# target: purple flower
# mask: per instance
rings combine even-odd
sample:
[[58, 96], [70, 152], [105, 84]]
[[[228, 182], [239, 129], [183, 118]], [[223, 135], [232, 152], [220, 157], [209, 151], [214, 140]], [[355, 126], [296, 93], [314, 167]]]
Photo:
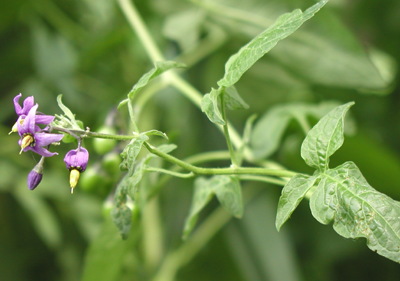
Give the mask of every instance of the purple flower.
[[[22, 95], [21, 93], [16, 96], [13, 99], [15, 111], [18, 116], [18, 118], [15, 124], [14, 124], [10, 133], [15, 132], [17, 132], [18, 128], [18, 124], [23, 124], [24, 120], [34, 105], [34, 97], [32, 96], [26, 98], [23, 102], [23, 106], [19, 105], [19, 100]], [[36, 114], [35, 115], [35, 123], [38, 124], [42, 124], [47, 125], [51, 123], [54, 119], [55, 117], [50, 115]]]
[[85, 171], [86, 169], [89, 158], [89, 154], [87, 150], [86, 149], [82, 147], [78, 147], [77, 149], [73, 150], [71, 150], [65, 155], [64, 160], [65, 163], [67, 168], [70, 172], [70, 179], [71, 193], [73, 193], [73, 188], [75, 188], [79, 180], [80, 174], [80, 173]]
[[17, 122], [17, 128], [18, 132], [21, 137], [19, 141], [19, 145], [21, 146], [21, 152], [31, 150], [45, 157], [49, 157], [57, 154], [58, 153], [53, 153], [47, 150], [44, 146], [47, 146], [55, 142], [59, 142], [63, 138], [63, 134], [54, 134], [42, 132], [40, 128], [36, 124], [36, 111], [39, 105], [35, 104], [30, 110], [26, 116], [23, 122]]
[[27, 184], [29, 189], [32, 190], [36, 188], [40, 183], [42, 179], [43, 175], [43, 167], [44, 157], [42, 157], [38, 164], [32, 169], [28, 175], [27, 180]]

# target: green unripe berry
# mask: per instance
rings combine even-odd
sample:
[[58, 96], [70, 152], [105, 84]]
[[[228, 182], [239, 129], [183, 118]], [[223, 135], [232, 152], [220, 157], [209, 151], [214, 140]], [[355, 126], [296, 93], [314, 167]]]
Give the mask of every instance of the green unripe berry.
[[[93, 140], [93, 145], [94, 149], [98, 154], [102, 155], [106, 153], [111, 151], [115, 146], [116, 144], [116, 140], [108, 139], [97, 138]], [[116, 130], [112, 127], [108, 126], [102, 126], [97, 131], [98, 133], [109, 134], [116, 134]]]

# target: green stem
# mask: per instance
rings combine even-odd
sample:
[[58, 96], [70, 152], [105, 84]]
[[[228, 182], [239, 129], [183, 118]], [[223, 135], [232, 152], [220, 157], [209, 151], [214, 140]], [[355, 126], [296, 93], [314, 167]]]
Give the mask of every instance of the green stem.
[[153, 62], [162, 61], [164, 60], [163, 56], [147, 30], [147, 29], [142, 19], [133, 4], [130, 0], [118, 0], [121, 9], [131, 26], [136, 32], [140, 40], [144, 46], [146, 51], [150, 57]]
[[[135, 7], [130, 0], [118, 0], [121, 9], [125, 15], [133, 30], [135, 30], [146, 51], [153, 62], [165, 60], [162, 55], [147, 29], [142, 19], [138, 13]], [[165, 79], [164, 81], [175, 87], [177, 89], [190, 100], [199, 108], [201, 107], [202, 94], [190, 84], [184, 80], [172, 70], [165, 73], [163, 77]], [[236, 148], [242, 147], [242, 141], [238, 133], [231, 127], [230, 129], [231, 139]], [[222, 130], [222, 127], [218, 127]]]
[[[226, 141], [227, 145], [231, 158], [232, 166], [235, 167], [239, 167], [240, 165], [238, 161], [237, 160], [236, 153], [232, 145], [231, 139], [230, 136], [228, 124], [226, 114], [226, 108], [224, 100], [224, 94], [223, 92], [220, 96], [221, 108], [222, 119], [224, 120], [223, 131]], [[224, 92], [224, 88], [222, 91]]]
[[145, 171], [150, 172], [155, 172], [167, 174], [175, 177], [184, 178], [190, 178], [194, 176], [194, 172], [184, 173], [175, 172], [173, 171], [160, 168], [149, 167], [145, 169], [147, 170]]
[[152, 153], [170, 162], [179, 166], [196, 174], [211, 175], [261, 175], [283, 177], [292, 177], [297, 173], [290, 171], [286, 170], [274, 169], [270, 169], [255, 167], [241, 167], [219, 168], [208, 168], [198, 167], [183, 161], [171, 155], [158, 150], [145, 141], [144, 146]]
[[[181, 160], [169, 154], [163, 152], [154, 147], [148, 143], [144, 141], [144, 145], [148, 151], [178, 166], [191, 172], [196, 174], [211, 175], [262, 175], [266, 176], [289, 177], [293, 177], [296, 173], [288, 170], [282, 169], [271, 169], [256, 167], [240, 167], [218, 168], [206, 168], [195, 166], [187, 162]], [[92, 138], [98, 138], [118, 140], [129, 140], [139, 137], [136, 135], [116, 135], [93, 132], [81, 130], [69, 130], [64, 128], [58, 127], [53, 127], [52, 130], [57, 130], [62, 132], [71, 133], [80, 137], [81, 138], [89, 137]]]

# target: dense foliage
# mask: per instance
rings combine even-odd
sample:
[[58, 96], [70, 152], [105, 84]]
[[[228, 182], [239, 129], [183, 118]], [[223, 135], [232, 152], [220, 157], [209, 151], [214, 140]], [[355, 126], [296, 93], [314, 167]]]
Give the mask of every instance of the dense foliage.
[[[400, 280], [400, 182], [399, 109], [398, 63], [400, 42], [399, 1], [382, 1], [240, 0], [64, 1], [39, 0], [31, 1], [16, 0], [8, 2], [0, 13], [2, 73], [1, 136], [0, 206], [2, 222], [0, 280], [83, 280], [87, 281], [142, 280]], [[25, 109], [17, 110], [15, 98], [19, 94], [35, 97], [40, 109], [28, 97]], [[60, 145], [51, 145], [50, 152], [36, 143], [56, 144], [63, 133]], [[7, 135], [13, 126], [14, 134]]]

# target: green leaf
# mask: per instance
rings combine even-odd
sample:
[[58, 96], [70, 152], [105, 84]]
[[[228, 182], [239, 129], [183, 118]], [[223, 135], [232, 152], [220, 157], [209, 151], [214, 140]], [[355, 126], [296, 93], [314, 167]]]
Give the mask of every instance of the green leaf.
[[117, 227], [121, 235], [122, 239], [127, 239], [131, 228], [132, 213], [132, 209], [127, 206], [126, 203], [124, 203], [117, 206], [116, 206], [112, 209], [111, 214], [114, 223]]
[[166, 139], [168, 139], [168, 137], [165, 133], [158, 130], [152, 129], [154, 130], [151, 130], [141, 133], [148, 136], [158, 136], [162, 137]]
[[243, 203], [241, 187], [239, 181], [236, 177], [230, 176], [216, 176], [212, 178], [211, 183], [218, 199], [222, 206], [226, 208], [233, 216], [240, 218], [243, 214]]
[[293, 177], [290, 180], [284, 187], [281, 194], [278, 205], [275, 225], [276, 225], [278, 232], [282, 226], [289, 218], [293, 212], [297, 207], [300, 203], [306, 194], [313, 186], [317, 178], [304, 175], [298, 174]]
[[261, 159], [269, 156], [277, 150], [280, 144], [285, 131], [293, 118], [299, 122], [306, 122], [308, 116], [311, 116], [320, 119], [331, 110], [339, 104], [335, 102], [326, 101], [328, 102], [323, 102], [317, 105], [297, 103], [278, 105], [267, 111], [256, 123], [252, 132], [251, 138], [251, 149], [254, 159]]
[[186, 239], [195, 226], [200, 212], [208, 203], [212, 199], [215, 194], [221, 204], [221, 205], [229, 211], [233, 216], [240, 217], [243, 215], [243, 203], [241, 189], [239, 181], [236, 177], [228, 176], [215, 176], [209, 179], [201, 178], [196, 179], [195, 184], [191, 210], [185, 222], [183, 238]]
[[220, 125], [224, 125], [225, 123], [219, 108], [219, 95], [222, 93], [223, 89], [221, 88], [215, 89], [213, 88], [210, 93], [209, 93], [205, 95], [204, 96], [201, 101], [201, 110], [206, 114], [210, 121], [216, 124]]
[[189, 215], [185, 222], [183, 234], [183, 239], [187, 238], [194, 228], [197, 222], [200, 211], [204, 208], [213, 197], [214, 195], [214, 190], [210, 184], [210, 180], [202, 177], [200, 177], [195, 180], [194, 185], [194, 190], [191, 208]]
[[144, 142], [148, 140], [148, 136], [144, 134], [140, 134], [137, 138], [131, 140], [125, 148], [121, 154], [121, 156], [123, 159], [120, 165], [121, 170], [128, 170], [129, 177], [130, 176], [132, 176], [134, 172], [135, 168], [135, 161], [142, 147]]
[[142, 76], [137, 83], [136, 83], [128, 94], [128, 99], [133, 99], [137, 92], [141, 90], [143, 88], [152, 80], [160, 75], [166, 71], [171, 69], [174, 68], [184, 68], [185, 66], [184, 64], [173, 61], [164, 61], [160, 62], [155, 63], [153, 68]]
[[224, 101], [227, 108], [231, 110], [246, 109], [250, 108], [249, 107], [247, 103], [243, 100], [234, 86], [232, 86], [225, 89], [224, 97]]
[[325, 170], [328, 168], [329, 158], [332, 154], [340, 148], [344, 141], [344, 118], [346, 113], [355, 102], [349, 102], [334, 109], [326, 115], [310, 130], [302, 144], [301, 149], [301, 156], [308, 165], [319, 170]]
[[351, 162], [346, 162], [343, 165], [320, 174], [321, 181], [316, 190], [311, 196], [310, 201], [310, 206], [313, 216], [322, 223], [327, 224], [333, 221], [333, 227], [337, 233], [347, 238], [366, 238], [368, 247], [379, 254], [396, 262], [400, 263], [400, 202], [396, 201], [372, 188], [365, 179], [355, 164]]
[[127, 204], [133, 204], [131, 197], [129, 195], [130, 190], [134, 188], [131, 181], [131, 177], [125, 176], [121, 181], [118, 186], [114, 196], [114, 203], [111, 212], [111, 217], [114, 223], [118, 229], [121, 235], [122, 239], [127, 239], [129, 233], [131, 228], [132, 214], [132, 208]]
[[323, 0], [312, 6], [303, 13], [301, 10], [297, 9], [290, 13], [283, 14], [277, 19], [275, 23], [253, 39], [239, 50], [235, 55], [231, 56], [225, 66], [225, 74], [223, 78], [217, 82], [220, 87], [228, 87], [234, 85], [247, 70], [265, 54], [269, 51], [281, 40], [295, 32], [303, 23], [309, 19], [327, 3], [327, 0]]
[[223, 101], [225, 106], [229, 109], [233, 110], [240, 109], [245, 109], [249, 107], [240, 96], [236, 89], [233, 87], [224, 88], [220, 87], [217, 89], [212, 89], [210, 93], [205, 95], [204, 96], [201, 102], [201, 108], [203, 112], [205, 112], [210, 121], [216, 124], [220, 125], [224, 125], [226, 123], [223, 119], [221, 111], [220, 112], [221, 102], [220, 95], [223, 95]]
[[58, 95], [57, 97], [57, 101], [58, 105], [63, 112], [64, 114], [63, 116], [57, 115], [56, 116], [58, 120], [54, 122], [60, 125], [65, 128], [71, 129], [75, 129], [79, 130], [83, 129], [83, 123], [80, 121], [75, 119], [75, 116], [69, 108], [63, 104], [62, 99], [62, 95]]

